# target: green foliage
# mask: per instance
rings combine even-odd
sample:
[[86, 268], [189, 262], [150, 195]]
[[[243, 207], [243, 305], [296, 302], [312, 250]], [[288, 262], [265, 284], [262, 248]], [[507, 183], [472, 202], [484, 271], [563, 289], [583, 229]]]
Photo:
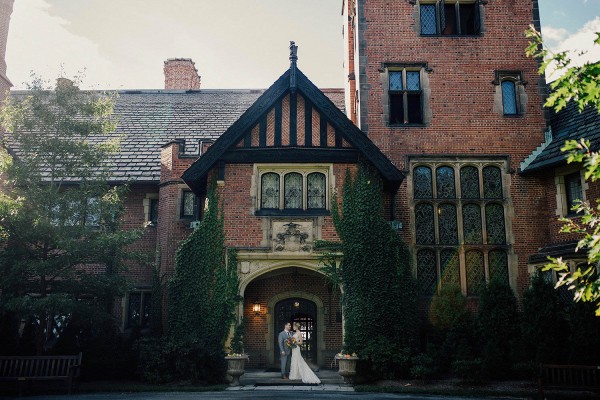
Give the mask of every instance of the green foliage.
[[239, 324], [236, 325], [231, 343], [231, 353], [236, 354], [244, 354], [244, 339], [246, 324], [243, 317]]
[[148, 338], [142, 338], [137, 344], [137, 348], [139, 355], [139, 374], [142, 381], [149, 383], [165, 383], [174, 381], [175, 377], [174, 368], [176, 356], [176, 350], [170, 340], [165, 337], [152, 337]]
[[[113, 95], [80, 91], [76, 85], [64, 80], [53, 90], [48, 90], [40, 79], [35, 79], [26, 98], [8, 98], [0, 112], [0, 122], [7, 133], [0, 157], [0, 173], [4, 173], [3, 191], [0, 195], [0, 274], [0, 314], [15, 313], [20, 318], [31, 322], [33, 340], [38, 354], [53, 345], [51, 330], [56, 316], [65, 318], [62, 328], [78, 318], [90, 319], [99, 325], [112, 318], [110, 313], [114, 297], [122, 295], [127, 285], [120, 272], [132, 261], [141, 259], [127, 248], [142, 234], [139, 230], [121, 230], [119, 225], [127, 186], [111, 187], [107, 184], [106, 161], [118, 147], [118, 136], [113, 134], [117, 119], [113, 113]], [[5, 150], [7, 146], [18, 148], [17, 157], [12, 157]]]
[[333, 199], [333, 218], [336, 230], [341, 240], [343, 260], [337, 273], [344, 290], [342, 301], [345, 319], [345, 349], [351, 353], [357, 353], [375, 376], [407, 372], [408, 353], [403, 361], [403, 354], [415, 344], [417, 325], [415, 284], [410, 267], [408, 249], [383, 217], [382, 186], [378, 177], [362, 165], [354, 178], [347, 172], [343, 190], [341, 212], [336, 198]]
[[452, 372], [459, 378], [464, 382], [473, 383], [479, 383], [483, 381], [483, 363], [481, 359], [475, 358], [476, 359], [457, 360], [452, 363]]
[[[600, 61], [586, 63], [582, 66], [574, 66], [572, 60], [572, 54], [567, 51], [554, 53], [544, 48], [541, 36], [532, 25], [526, 32], [526, 36], [531, 40], [526, 50], [526, 54], [531, 57], [538, 58], [540, 62], [539, 73], [544, 74], [551, 68], [562, 74], [550, 84], [552, 91], [545, 104], [546, 107], [553, 107], [557, 111], [565, 107], [569, 101], [573, 100], [577, 102], [580, 110], [589, 105], [596, 107], [600, 110]], [[600, 33], [596, 33], [594, 44], [600, 45]]]
[[436, 371], [436, 367], [434, 359], [432, 356], [426, 353], [422, 353], [412, 357], [412, 366], [410, 370], [411, 374], [415, 378], [424, 380], [429, 378], [433, 376]]
[[549, 282], [545, 281], [541, 273], [536, 273], [533, 277], [531, 286], [523, 292], [523, 311], [521, 329], [522, 333], [521, 352], [525, 359], [532, 360], [538, 363], [558, 363], [566, 361], [563, 354], [564, 340], [568, 329], [564, 305], [560, 301], [558, 293]]
[[235, 250], [229, 250], [226, 257], [224, 241], [223, 216], [219, 211], [218, 200], [213, 183], [207, 195], [209, 205], [200, 224], [187, 239], [182, 242], [176, 254], [176, 270], [169, 287], [169, 336], [177, 350], [178, 355], [175, 368], [180, 378], [196, 381], [219, 382], [224, 376], [224, 346], [233, 318], [233, 313], [237, 300], [238, 282]]
[[508, 377], [511, 371], [513, 346], [519, 339], [518, 333], [519, 321], [516, 299], [510, 286], [503, 281], [492, 279], [485, 289], [481, 292], [477, 321], [480, 339], [482, 343], [482, 365], [484, 374], [488, 377], [494, 379], [502, 379]]
[[162, 326], [162, 312], [165, 283], [165, 275], [160, 273], [160, 250], [156, 251], [155, 263], [152, 264], [152, 287], [151, 296], [150, 313], [149, 328], [152, 336], [159, 336], [163, 333]]
[[[595, 107], [600, 113], [600, 61], [586, 63], [582, 66], [573, 66], [571, 53], [565, 52], [553, 53], [544, 48], [540, 33], [531, 27], [525, 34], [531, 40], [525, 54], [540, 59], [539, 74], [545, 74], [551, 66], [562, 75], [550, 84], [552, 91], [544, 106], [553, 108], [557, 111], [565, 107], [571, 101], [576, 101], [580, 112], [587, 106]], [[563, 225], [560, 232], [579, 233], [584, 237], [578, 243], [577, 250], [584, 249], [587, 253], [588, 266], [581, 268], [577, 268], [575, 272], [570, 272], [568, 266], [561, 258], [553, 259], [546, 265], [545, 270], [552, 269], [561, 274], [557, 286], [566, 285], [574, 294], [575, 301], [591, 302], [596, 304], [596, 316], [600, 316], [600, 280], [596, 268], [600, 260], [600, 206], [594, 207], [587, 203], [580, 203], [574, 207], [582, 216], [580, 221], [573, 219], [562, 219]], [[572, 140], [566, 141], [561, 151], [568, 152], [567, 163], [583, 163], [586, 178], [594, 182], [600, 178], [600, 154], [590, 148], [590, 142], [584, 138], [579, 141]], [[600, 45], [600, 33], [596, 33], [595, 45]]]
[[570, 333], [567, 339], [563, 341], [569, 351], [567, 358], [567, 363], [583, 365], [597, 365], [598, 360], [600, 360], [600, 335], [597, 334], [600, 332], [600, 319], [593, 315], [593, 311], [595, 307], [593, 304], [586, 302], [577, 302], [572, 304], [567, 308], [567, 312], [569, 320]]

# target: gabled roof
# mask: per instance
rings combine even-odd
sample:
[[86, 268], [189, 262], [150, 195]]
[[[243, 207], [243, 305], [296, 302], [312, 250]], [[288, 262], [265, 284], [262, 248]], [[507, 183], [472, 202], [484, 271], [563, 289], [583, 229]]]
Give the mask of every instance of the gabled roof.
[[[402, 174], [367, 136], [350, 121], [342, 111], [298, 69], [293, 71], [294, 66], [288, 70], [248, 108], [240, 118], [232, 124], [222, 136], [193, 164], [184, 173], [182, 178], [196, 193], [202, 193], [208, 172], [221, 161], [227, 152], [235, 147], [253, 127], [259, 123], [260, 118], [265, 115], [286, 95], [297, 92], [309, 101], [314, 107], [335, 129], [343, 139], [352, 146], [353, 153], [357, 154], [352, 161], [357, 162], [363, 159], [368, 161], [380, 172], [386, 187], [395, 191], [399, 186], [403, 178]], [[275, 147], [265, 148], [256, 148], [247, 150], [248, 154], [270, 152], [284, 158], [285, 154], [296, 155], [304, 152], [308, 155], [332, 154], [336, 151], [349, 153], [349, 149], [325, 147], [321, 146], [308, 148], [294, 145], [280, 145]], [[305, 162], [315, 162], [308, 157]], [[291, 85], [291, 76], [295, 85]], [[250, 157], [246, 162], [253, 162]]]
[[[185, 139], [186, 152], [190, 157], [198, 154], [199, 141], [214, 141], [236, 121], [265, 91], [264, 89], [204, 89], [196, 91], [174, 90], [119, 90], [115, 105], [115, 113], [120, 119], [114, 134], [122, 138], [120, 151], [107, 161], [111, 174], [111, 181], [117, 182], [125, 181], [158, 183], [160, 175], [160, 150], [162, 146], [176, 139]], [[344, 109], [344, 94], [342, 89], [323, 89], [327, 96], [334, 102], [335, 106]], [[28, 96], [31, 92], [24, 90], [11, 91], [11, 96], [22, 98]], [[11, 149], [18, 155], [19, 149], [17, 143], [10, 143]], [[109, 137], [99, 137], [98, 141], [104, 141]]]
[[522, 170], [522, 174], [527, 174], [540, 171], [549, 168], [554, 168], [566, 164], [566, 154], [560, 150], [563, 147], [566, 140], [579, 140], [583, 138], [590, 141], [593, 150], [600, 149], [600, 114], [595, 107], [587, 107], [580, 112], [576, 102], [570, 101], [567, 106], [558, 112], [552, 112], [550, 121], [551, 133], [551, 140], [542, 145], [543, 149], [536, 154], [535, 153], [530, 156], [533, 160]]

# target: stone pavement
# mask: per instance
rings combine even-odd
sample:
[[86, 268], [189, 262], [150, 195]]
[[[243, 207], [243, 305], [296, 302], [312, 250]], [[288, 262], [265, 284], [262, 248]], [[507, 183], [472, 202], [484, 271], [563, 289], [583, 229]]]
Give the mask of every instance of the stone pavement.
[[316, 391], [354, 392], [354, 388], [344, 383], [337, 370], [321, 370], [316, 372], [316, 374], [322, 382], [320, 385], [312, 385], [304, 384], [299, 381], [285, 380], [281, 379], [279, 372], [266, 372], [263, 370], [247, 370], [245, 374], [239, 378], [242, 386], [229, 387], [227, 390], [232, 391]]

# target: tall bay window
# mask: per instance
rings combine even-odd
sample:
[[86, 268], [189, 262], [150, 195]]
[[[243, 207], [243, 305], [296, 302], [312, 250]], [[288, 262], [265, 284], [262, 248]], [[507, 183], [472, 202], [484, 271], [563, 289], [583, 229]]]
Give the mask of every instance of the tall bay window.
[[489, 161], [441, 162], [423, 162], [413, 161], [411, 165], [412, 181], [412, 204], [415, 232], [416, 275], [421, 295], [432, 296], [441, 285], [459, 285], [468, 296], [476, 296], [481, 288], [491, 279], [497, 278], [509, 283], [508, 266], [509, 244], [507, 238], [505, 221], [506, 215], [506, 189], [503, 185], [503, 177], [505, 166], [502, 162]]

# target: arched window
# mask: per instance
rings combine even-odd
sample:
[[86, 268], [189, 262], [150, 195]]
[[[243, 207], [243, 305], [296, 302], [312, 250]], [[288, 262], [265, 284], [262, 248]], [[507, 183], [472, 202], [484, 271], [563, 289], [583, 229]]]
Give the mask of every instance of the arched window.
[[438, 281], [435, 254], [432, 250], [427, 249], [417, 252], [417, 278], [420, 294], [424, 296], [431, 296], [435, 293]]
[[320, 173], [310, 173], [307, 178], [307, 209], [326, 209], [326, 178], [324, 174]]
[[467, 204], [463, 206], [463, 228], [464, 242], [467, 244], [478, 244], [482, 243], [482, 229], [481, 210], [479, 204]]
[[483, 254], [477, 250], [467, 251], [465, 255], [467, 286], [467, 295], [471, 296], [478, 295], [481, 288], [485, 287], [485, 271]]
[[437, 167], [436, 174], [436, 180], [437, 198], [456, 198], [456, 194], [454, 176], [454, 169], [448, 166]]
[[487, 166], [483, 168], [483, 182], [484, 198], [489, 199], [498, 199], [503, 198], [502, 189], [502, 185], [501, 172], [499, 168], [494, 166]]
[[490, 279], [497, 279], [507, 284], [509, 283], [508, 266], [508, 261], [506, 252], [503, 250], [493, 250], [489, 252], [489, 263]]
[[279, 209], [279, 194], [280, 188], [279, 179], [279, 175], [275, 173], [264, 173], [261, 178], [261, 208], [266, 209]]
[[473, 166], [466, 166], [461, 168], [460, 173], [461, 197], [467, 199], [477, 199], [480, 197], [479, 182], [479, 172], [477, 168]]
[[303, 205], [302, 203], [303, 197], [303, 182], [302, 175], [298, 173], [287, 173], [284, 178], [284, 209], [302, 209]]
[[438, 208], [439, 244], [458, 244], [458, 230], [456, 208], [453, 204], [443, 203]]
[[496, 203], [492, 203], [487, 205], [485, 209], [485, 213], [487, 237], [487, 244], [504, 244], [506, 241], [505, 227], [504, 214], [503, 206]]
[[433, 205], [426, 203], [418, 204], [415, 208], [415, 217], [416, 239], [416, 244], [435, 244], [435, 238], [434, 215]]
[[454, 249], [443, 249], [440, 254], [441, 270], [441, 285], [451, 285], [460, 286], [460, 275], [459, 262], [458, 249], [452, 248]]
[[432, 183], [432, 175], [431, 168], [424, 166], [418, 166], [413, 171], [413, 175], [414, 197], [418, 199], [433, 198]]

